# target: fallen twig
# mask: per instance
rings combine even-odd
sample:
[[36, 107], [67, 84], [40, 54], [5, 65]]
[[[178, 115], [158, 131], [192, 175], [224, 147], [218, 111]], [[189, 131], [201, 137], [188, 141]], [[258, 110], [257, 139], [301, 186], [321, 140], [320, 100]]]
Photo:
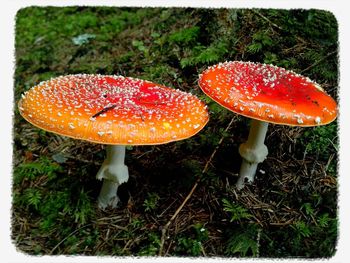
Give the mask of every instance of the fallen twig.
[[87, 224], [77, 229], [72, 232], [67, 236], [63, 239], [57, 244], [56, 245], [50, 252], [49, 255], [52, 255], [53, 252], [66, 240], [71, 236], [73, 235], [82, 229], [87, 227], [93, 224], [90, 224], [92, 223], [88, 224]]
[[259, 12], [255, 10], [252, 10], [253, 13], [259, 16], [263, 19], [267, 21], [269, 23], [274, 27], [282, 31], [284, 31], [284, 29], [278, 25], [273, 22], [265, 16], [263, 15]]
[[304, 69], [300, 71], [300, 75], [301, 74], [309, 70], [317, 65], [321, 62], [329, 57], [334, 54], [338, 52], [337, 51], [336, 49], [335, 51], [333, 51], [329, 53], [325, 56], [320, 59], [311, 65]]
[[[158, 255], [161, 256], [162, 254], [165, 240], [166, 234], [170, 226], [173, 221], [177, 216], [189, 199], [190, 199], [198, 185], [200, 181], [201, 177], [198, 177], [192, 188], [182, 203], [177, 209], [173, 215], [170, 219], [165, 225], [162, 229], [162, 233], [159, 251]], [[223, 135], [220, 139], [218, 143], [210, 157], [206, 163], [202, 171], [202, 175], [203, 174], [208, 170], [209, 165], [217, 152], [223, 141], [225, 136]], [[234, 121], [235, 117], [233, 117], [227, 126], [224, 131], [226, 133], [230, 128]]]

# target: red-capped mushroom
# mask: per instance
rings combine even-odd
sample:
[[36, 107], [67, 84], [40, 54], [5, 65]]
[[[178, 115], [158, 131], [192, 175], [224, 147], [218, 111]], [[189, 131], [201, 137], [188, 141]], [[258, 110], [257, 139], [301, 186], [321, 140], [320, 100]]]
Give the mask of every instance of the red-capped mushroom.
[[192, 94], [153, 83], [148, 81], [127, 77], [111, 75], [97, 75], [79, 74], [58, 77], [45, 81], [25, 92], [18, 104], [21, 115], [29, 122], [42, 129], [62, 135], [74, 138], [107, 145], [107, 156], [97, 174], [97, 179], [105, 179], [98, 199], [99, 207], [103, 209], [108, 206], [116, 207], [118, 202], [117, 189], [120, 184], [126, 182], [129, 176], [127, 167], [124, 163], [125, 145], [146, 145], [163, 144], [188, 138], [200, 131], [208, 121], [208, 113], [205, 104]]
[[239, 152], [243, 159], [237, 184], [238, 189], [243, 188], [246, 179], [251, 183], [254, 179], [258, 163], [262, 162], [266, 157], [268, 153], [267, 147], [264, 144], [268, 123], [273, 123], [294, 126], [309, 126], [324, 125], [333, 121], [337, 115], [337, 104], [319, 85], [308, 78], [283, 68], [259, 63], [236, 61], [231, 61], [211, 66], [202, 73], [199, 78], [199, 85], [204, 92], [215, 101], [226, 108], [234, 112], [252, 119], [250, 131], [247, 142], [243, 143], [239, 148]]

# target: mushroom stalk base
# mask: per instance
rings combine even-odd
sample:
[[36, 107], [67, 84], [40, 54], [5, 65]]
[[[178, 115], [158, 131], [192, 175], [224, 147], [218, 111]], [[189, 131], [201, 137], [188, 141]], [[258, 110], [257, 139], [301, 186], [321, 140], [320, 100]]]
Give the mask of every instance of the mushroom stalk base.
[[120, 200], [117, 194], [117, 191], [120, 184], [127, 182], [129, 177], [128, 168], [124, 163], [125, 155], [125, 146], [115, 145], [107, 145], [107, 154], [106, 158], [98, 172], [96, 176], [97, 179], [102, 180], [103, 178], [103, 183], [98, 199], [98, 204], [99, 208], [104, 209], [109, 206], [113, 207], [113, 208], [117, 207], [119, 200]]
[[258, 163], [263, 162], [266, 157], [268, 153], [268, 149], [264, 143], [268, 126], [268, 123], [257, 120], [252, 120], [249, 134], [248, 139], [245, 143], [241, 144], [239, 148], [239, 152], [242, 158], [243, 158], [240, 170], [239, 178], [236, 184], [237, 189], [241, 190], [244, 186], [246, 181], [250, 183], [254, 181]]

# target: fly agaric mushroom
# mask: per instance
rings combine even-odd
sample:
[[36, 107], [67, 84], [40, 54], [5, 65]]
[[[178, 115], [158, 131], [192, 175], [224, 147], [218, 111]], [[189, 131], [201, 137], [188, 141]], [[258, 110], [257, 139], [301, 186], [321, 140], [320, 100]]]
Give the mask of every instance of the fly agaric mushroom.
[[253, 182], [258, 163], [262, 162], [268, 154], [268, 150], [264, 142], [269, 123], [281, 124], [293, 126], [309, 126], [324, 125], [333, 121], [337, 115], [337, 106], [335, 101], [328, 95], [324, 91], [319, 85], [308, 78], [283, 68], [259, 63], [236, 61], [231, 61], [211, 66], [202, 73], [199, 78], [199, 85], [205, 94], [224, 107], [234, 112], [252, 119], [248, 140], [239, 146], [239, 152], [243, 159], [238, 180], [236, 185], [238, 189], [243, 189], [246, 178], [248, 182]]
[[119, 200], [117, 193], [118, 186], [128, 180], [129, 175], [127, 167], [124, 163], [125, 151], [125, 145], [149, 145], [162, 144], [187, 138], [197, 133], [204, 127], [208, 120], [208, 114], [206, 105], [193, 95], [182, 91], [173, 89], [147, 81], [134, 78], [111, 75], [100, 75], [79, 74], [58, 77], [45, 81], [25, 92], [18, 104], [21, 115], [30, 123], [45, 130], [69, 137], [107, 145], [107, 156], [97, 174], [97, 179], [104, 179], [98, 200], [99, 207], [103, 209], [109, 206], [116, 207]]

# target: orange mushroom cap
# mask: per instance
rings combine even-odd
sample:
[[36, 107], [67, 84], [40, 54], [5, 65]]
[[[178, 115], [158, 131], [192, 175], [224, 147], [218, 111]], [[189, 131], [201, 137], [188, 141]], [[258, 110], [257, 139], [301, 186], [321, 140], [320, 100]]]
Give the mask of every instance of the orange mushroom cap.
[[230, 110], [247, 117], [267, 122], [281, 124], [303, 126], [311, 126], [327, 124], [333, 121], [337, 115], [337, 103], [328, 95], [327, 95], [319, 85], [308, 78], [283, 68], [265, 64], [249, 62], [235, 61], [216, 64], [210, 67], [200, 74], [199, 81], [200, 88], [210, 97], [215, 101]]
[[159, 144], [188, 138], [200, 131], [208, 121], [207, 106], [192, 94], [170, 88], [147, 81], [134, 78], [111, 75], [104, 76], [100, 75], [78, 74], [58, 77], [45, 81], [25, 92], [18, 104], [21, 115], [29, 122], [45, 130], [70, 137], [104, 144], [135, 145], [144, 145]]

